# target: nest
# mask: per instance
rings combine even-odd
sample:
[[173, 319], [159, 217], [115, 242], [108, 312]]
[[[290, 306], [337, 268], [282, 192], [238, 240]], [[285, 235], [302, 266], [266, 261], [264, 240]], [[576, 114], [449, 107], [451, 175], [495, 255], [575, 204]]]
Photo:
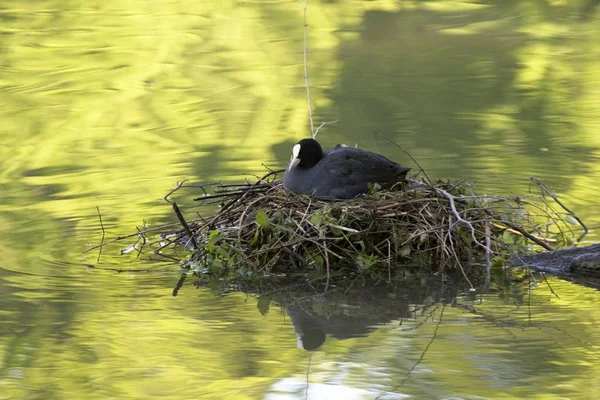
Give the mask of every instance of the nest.
[[186, 187], [201, 187], [204, 195], [194, 200], [201, 205], [218, 205], [219, 209], [211, 215], [198, 215], [187, 221], [176, 203], [172, 204], [183, 230], [173, 231], [173, 225], [141, 230], [135, 234], [119, 237], [115, 241], [137, 236], [139, 241], [122, 252], [147, 252], [176, 260], [185, 268], [221, 276], [226, 273], [238, 276], [277, 275], [313, 271], [329, 279], [334, 273], [374, 275], [388, 279], [408, 266], [437, 271], [447, 268], [459, 268], [464, 273], [466, 265], [492, 263], [519, 250], [528, 250], [533, 246], [550, 250], [575, 236], [572, 223], [575, 218], [587, 232], [584, 225], [541, 183], [542, 194], [551, 196], [562, 208], [553, 208], [546, 202], [542, 205], [524, 199], [474, 194], [471, 186], [463, 182], [438, 181], [433, 184], [427, 181], [410, 181], [397, 191], [384, 191], [374, 187], [369, 195], [351, 200], [329, 201], [291, 193], [283, 187], [274, 171], [254, 182], [237, 185], [212, 184], [213, 194], [206, 193], [206, 185], [180, 185], [166, 196], [165, 201], [176, 191]]

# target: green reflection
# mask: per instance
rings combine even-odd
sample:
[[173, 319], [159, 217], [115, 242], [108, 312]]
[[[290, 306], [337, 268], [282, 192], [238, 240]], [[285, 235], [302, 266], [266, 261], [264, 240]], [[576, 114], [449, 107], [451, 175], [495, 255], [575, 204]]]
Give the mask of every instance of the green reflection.
[[[151, 226], [173, 218], [160, 199], [178, 179], [241, 181], [245, 176], [287, 163], [291, 144], [309, 132], [303, 79], [301, 9], [295, 2], [145, 1], [95, 2], [14, 0], [0, 5], [0, 356], [0, 398], [261, 398], [278, 379], [304, 377], [308, 355], [295, 348], [296, 336], [285, 315], [274, 307], [264, 316], [241, 293], [221, 299], [185, 286], [177, 298], [170, 297], [180, 271], [167, 264], [143, 273], [113, 273], [83, 269], [82, 263], [95, 263], [96, 254], [80, 255], [81, 250], [100, 239], [94, 207], [100, 206], [109, 235], [130, 232], [146, 218]], [[525, 193], [530, 174], [550, 184], [591, 227], [600, 223], [596, 210], [600, 172], [600, 70], [600, 37], [597, 1], [379, 1], [312, 1], [309, 10], [309, 71], [317, 122], [339, 119], [319, 134], [325, 145], [346, 142], [404, 161], [407, 157], [371, 133], [377, 130], [406, 147], [434, 177], [466, 178], [479, 182], [482, 191]], [[379, 382], [387, 388], [420, 396], [553, 397], [587, 398], [599, 389], [597, 359], [598, 292], [553, 280], [558, 300], [542, 285], [531, 292], [533, 308], [505, 303], [506, 298], [486, 298], [483, 317], [447, 307], [439, 333], [419, 371], [399, 386], [430, 340], [435, 323], [408, 332], [377, 328], [364, 337], [328, 342], [312, 358], [314, 382], [337, 375], [336, 363], [354, 363], [344, 384], [370, 388], [367, 372], [383, 367], [393, 378]], [[102, 265], [142, 270], [148, 265], [112, 250], [105, 252]], [[519, 323], [507, 328], [492, 322], [501, 319]]]

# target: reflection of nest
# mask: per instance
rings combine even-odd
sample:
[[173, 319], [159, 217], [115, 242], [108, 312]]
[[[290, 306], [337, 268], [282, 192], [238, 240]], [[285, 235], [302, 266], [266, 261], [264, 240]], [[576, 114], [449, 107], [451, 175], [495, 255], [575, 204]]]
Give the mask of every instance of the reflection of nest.
[[263, 314], [269, 313], [269, 308], [282, 307], [291, 321], [298, 339], [298, 346], [306, 350], [316, 350], [325, 340], [326, 336], [341, 340], [363, 336], [376, 329], [399, 329], [403, 331], [414, 330], [438, 316], [440, 305], [454, 303], [458, 292], [467, 292], [468, 286], [458, 273], [436, 275], [424, 274], [420, 277], [393, 285], [352, 285], [348, 282], [342, 282], [325, 293], [321, 287], [313, 287], [305, 282], [286, 283], [282, 285], [272, 284], [260, 287], [249, 282], [240, 282], [238, 288], [243, 292], [257, 297], [257, 308]]
[[[435, 185], [424, 181], [412, 181], [399, 191], [374, 191], [369, 196], [345, 201], [329, 201], [291, 194], [285, 190], [273, 171], [253, 184], [232, 185], [214, 184], [214, 193], [195, 199], [201, 204], [221, 204], [220, 210], [212, 216], [186, 221], [175, 202], [173, 206], [184, 229], [172, 233], [172, 225], [147, 229], [136, 234], [116, 239], [139, 236], [138, 243], [130, 248], [141, 252], [150, 248], [154, 253], [184, 261], [186, 266], [222, 274], [223, 269], [240, 272], [283, 273], [311, 269], [325, 272], [328, 279], [333, 273], [350, 269], [391, 280], [395, 265], [404, 264], [443, 267], [463, 267], [463, 261], [497, 255], [533, 244], [552, 250], [548, 243], [559, 242], [574, 234], [564, 220], [570, 211], [555, 210], [546, 203], [539, 205], [520, 199], [474, 195], [469, 184], [438, 181]], [[183, 244], [193, 252], [187, 254], [184, 260], [176, 256], [175, 248]], [[159, 241], [151, 241], [146, 237], [150, 232], [161, 233]], [[187, 186], [180, 185], [176, 190]]]

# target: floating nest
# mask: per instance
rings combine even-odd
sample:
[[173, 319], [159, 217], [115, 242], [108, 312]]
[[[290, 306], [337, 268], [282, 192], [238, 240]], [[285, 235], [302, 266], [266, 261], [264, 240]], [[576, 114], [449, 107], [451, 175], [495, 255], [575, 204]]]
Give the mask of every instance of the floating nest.
[[[123, 251], [157, 255], [178, 261], [182, 267], [204, 273], [239, 277], [277, 275], [313, 272], [328, 279], [338, 273], [370, 275], [391, 280], [393, 275], [410, 267], [436, 272], [455, 267], [464, 273], [467, 266], [496, 263], [517, 251], [531, 250], [532, 246], [549, 250], [570, 242], [577, 236], [574, 225], [582, 223], [544, 185], [536, 181], [542, 189], [542, 195], [533, 201], [527, 199], [474, 194], [471, 185], [464, 182], [409, 180], [405, 186], [394, 191], [384, 191], [374, 187], [369, 195], [351, 200], [331, 201], [291, 193], [283, 187], [276, 171], [255, 181], [237, 185], [214, 184], [206, 185], [179, 185], [164, 198], [172, 204], [182, 229], [173, 232], [173, 225], [143, 229], [131, 235], [119, 237], [111, 242], [138, 236], [137, 242]], [[200, 206], [193, 219], [185, 217], [176, 203], [169, 200], [173, 193], [182, 189], [200, 187], [204, 195], [193, 200]], [[553, 207], [545, 200], [550, 197], [562, 207]], [[212, 215], [201, 215], [208, 209], [213, 209]]]

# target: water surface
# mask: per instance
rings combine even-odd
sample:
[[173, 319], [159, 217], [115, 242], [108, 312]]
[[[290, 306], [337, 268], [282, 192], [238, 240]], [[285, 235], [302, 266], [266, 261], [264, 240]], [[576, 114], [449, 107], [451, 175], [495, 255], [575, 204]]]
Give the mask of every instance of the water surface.
[[[101, 210], [108, 237], [131, 233], [145, 223], [150, 227], [177, 221], [162, 197], [180, 180], [238, 182], [287, 163], [292, 145], [310, 132], [302, 60], [302, 9], [296, 2], [146, 1], [98, 2], [13, 0], [0, 7], [0, 399], [122, 398], [343, 399], [458, 398], [592, 398], [599, 392], [600, 294], [595, 290], [552, 278], [532, 287], [526, 275], [521, 284], [494, 283], [487, 294], [472, 295], [461, 286], [425, 283], [420, 287], [375, 290], [377, 294], [332, 293], [327, 297], [304, 293], [302, 303], [274, 295], [261, 301], [248, 293], [195, 288], [190, 277], [175, 298], [171, 294], [182, 273], [175, 264], [118, 255], [119, 247], [107, 248], [98, 264], [97, 253], [81, 253], [100, 240], [96, 206]], [[600, 12], [593, 1], [379, 1], [311, 1], [308, 11], [309, 74], [315, 122], [339, 120], [323, 128], [318, 137], [326, 147], [342, 142], [381, 153], [413, 167], [406, 155], [373, 132], [381, 132], [411, 153], [432, 178], [468, 179], [479, 193], [530, 194], [529, 176], [544, 180], [592, 229], [589, 241], [597, 240], [600, 163]], [[307, 343], [309, 332], [315, 352], [298, 348], [298, 335]]]

